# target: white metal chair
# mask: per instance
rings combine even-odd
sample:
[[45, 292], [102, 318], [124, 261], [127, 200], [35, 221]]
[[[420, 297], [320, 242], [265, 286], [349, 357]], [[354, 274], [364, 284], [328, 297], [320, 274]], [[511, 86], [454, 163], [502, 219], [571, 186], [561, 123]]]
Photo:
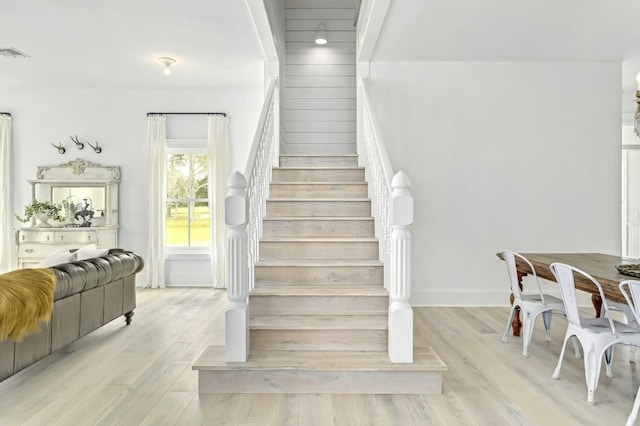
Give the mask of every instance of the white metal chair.
[[[565, 312], [562, 300], [554, 296], [543, 293], [538, 277], [536, 273], [535, 269], [528, 259], [521, 255], [512, 251], [504, 250], [502, 255], [507, 264], [511, 287], [514, 298], [513, 303], [504, 334], [503, 333], [502, 342], [507, 342], [513, 319], [517, 308], [520, 308], [522, 314], [523, 332], [522, 336], [523, 344], [523, 356], [528, 356], [528, 348], [532, 338], [535, 321], [538, 315], [542, 314], [546, 333], [546, 340], [550, 341], [550, 335], [552, 316], [552, 311]], [[537, 293], [526, 294], [521, 291], [518, 279], [516, 265], [516, 258], [520, 259], [527, 264], [533, 273], [533, 277], [537, 285]], [[579, 354], [576, 347], [576, 356], [579, 356]]]
[[[640, 323], [637, 322], [632, 311], [628, 304], [618, 302], [607, 299], [607, 302], [610, 310], [619, 310], [625, 316], [626, 320], [626, 324], [632, 327], [636, 328], [640, 328]], [[630, 354], [629, 363], [635, 363], [636, 355], [636, 346], [630, 346]]]
[[[640, 324], [640, 303], [636, 303], [636, 301], [640, 301], [640, 281], [634, 280], [624, 280], [619, 285], [620, 290], [624, 297], [627, 303], [628, 311], [632, 314], [635, 324]], [[637, 392], [632, 410], [626, 422], [626, 426], [630, 426], [634, 424], [640, 408], [640, 387]], [[631, 324], [630, 320], [628, 317], [628, 323]], [[634, 353], [632, 352], [631, 356], [633, 357]]]
[[[601, 284], [589, 274], [572, 266], [561, 263], [552, 263], [551, 269], [559, 285], [568, 321], [568, 326], [557, 366], [552, 376], [556, 380], [559, 376], [567, 342], [573, 335], [580, 341], [584, 354], [585, 377], [588, 393], [587, 400], [589, 404], [595, 404], [594, 396], [598, 383], [603, 359], [604, 357], [607, 377], [612, 377], [611, 364], [614, 344], [623, 344], [640, 345], [640, 332], [636, 329], [611, 318], [607, 300], [604, 295]], [[602, 318], [580, 318], [576, 294], [574, 274], [580, 275], [593, 284], [597, 289], [602, 299]]]

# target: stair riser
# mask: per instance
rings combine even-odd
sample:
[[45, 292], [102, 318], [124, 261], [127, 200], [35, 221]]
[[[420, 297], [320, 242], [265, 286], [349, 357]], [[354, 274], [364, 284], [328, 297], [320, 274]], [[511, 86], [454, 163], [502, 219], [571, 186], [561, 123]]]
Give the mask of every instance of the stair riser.
[[366, 351], [383, 351], [387, 349], [387, 330], [250, 330], [250, 340], [253, 350], [285, 350], [308, 351], [339, 351], [348, 350], [355, 351], [359, 350]]
[[367, 237], [374, 236], [374, 222], [371, 220], [307, 220], [303, 219], [293, 220], [272, 220], [266, 219], [263, 223], [263, 233], [264, 237], [288, 237], [292, 236], [309, 237]]
[[274, 168], [272, 171], [272, 182], [331, 182], [335, 183], [344, 182], [365, 182], [365, 175], [363, 169], [303, 169], [284, 169]]
[[358, 167], [358, 160], [356, 156], [285, 156], [280, 156], [280, 166], [283, 167]]
[[250, 295], [250, 307], [251, 315], [255, 316], [264, 315], [321, 315], [329, 313], [336, 315], [381, 314], [388, 311], [389, 298], [385, 296], [270, 296], [262, 296]]
[[289, 393], [312, 394], [440, 394], [442, 390], [442, 372], [386, 371], [305, 371], [286, 369], [274, 370], [226, 371], [206, 370], [199, 370], [199, 393]]
[[378, 259], [379, 255], [378, 242], [331, 242], [319, 241], [297, 242], [282, 242], [260, 241], [260, 257], [262, 260], [283, 259], [329, 259], [333, 258], [348, 259]]
[[270, 189], [269, 198], [301, 198], [305, 199], [320, 198], [326, 199], [335, 198], [368, 198], [367, 188], [367, 184], [363, 183], [345, 184], [332, 184], [328, 183], [322, 184], [271, 184]]
[[267, 200], [266, 217], [328, 217], [332, 216], [337, 217], [371, 217], [371, 204], [369, 200], [357, 201], [327, 201], [323, 200], [313, 201], [283, 201]]
[[345, 284], [354, 283], [383, 285], [383, 270], [382, 266], [302, 266], [295, 267], [277, 266], [265, 266], [257, 265], [255, 268], [255, 279], [256, 283], [262, 282], [277, 283], [300, 284]]

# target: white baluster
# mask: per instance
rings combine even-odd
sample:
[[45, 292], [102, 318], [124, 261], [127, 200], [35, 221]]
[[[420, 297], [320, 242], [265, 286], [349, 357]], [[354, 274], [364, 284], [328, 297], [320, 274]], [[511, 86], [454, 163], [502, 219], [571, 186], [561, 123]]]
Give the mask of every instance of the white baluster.
[[225, 314], [225, 362], [244, 362], [248, 359], [249, 347], [249, 314], [247, 300], [249, 291], [248, 284], [247, 245], [247, 234], [246, 230], [248, 217], [248, 207], [246, 193], [247, 182], [244, 176], [237, 171], [230, 176], [228, 183], [229, 191], [225, 199], [225, 222], [228, 228], [228, 276], [227, 291], [228, 303]]
[[391, 251], [390, 268], [391, 266], [390, 289], [389, 322], [388, 338], [389, 342], [389, 359], [395, 363], [413, 363], [413, 312], [410, 304], [411, 292], [411, 235], [409, 229], [413, 221], [413, 199], [409, 191], [410, 181], [407, 175], [399, 171], [394, 177], [391, 184], [392, 188], [391, 213], [392, 214]]

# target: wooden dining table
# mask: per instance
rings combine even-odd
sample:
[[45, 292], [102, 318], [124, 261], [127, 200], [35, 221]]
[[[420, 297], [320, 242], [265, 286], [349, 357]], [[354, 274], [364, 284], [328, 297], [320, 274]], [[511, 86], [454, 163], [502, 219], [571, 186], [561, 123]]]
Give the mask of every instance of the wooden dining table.
[[[618, 256], [599, 253], [520, 253], [529, 260], [535, 269], [538, 277], [552, 281], [556, 281], [549, 266], [555, 262], [564, 263], [578, 268], [592, 276], [601, 284], [604, 294], [607, 299], [622, 303], [626, 302], [619, 288], [619, 282], [635, 278], [619, 273], [615, 266], [623, 264], [639, 264], [640, 260]], [[575, 275], [575, 288], [591, 294], [591, 300], [595, 310], [596, 317], [600, 317], [602, 302], [598, 290], [590, 281], [579, 275]], [[521, 289], [522, 287], [522, 278], [532, 272], [526, 263], [516, 257], [516, 267]], [[519, 312], [517, 312], [512, 323], [514, 336], [519, 336], [522, 327]], [[504, 260], [501, 253], [496, 253], [500, 259]], [[513, 295], [511, 295], [511, 303], [513, 303]]]

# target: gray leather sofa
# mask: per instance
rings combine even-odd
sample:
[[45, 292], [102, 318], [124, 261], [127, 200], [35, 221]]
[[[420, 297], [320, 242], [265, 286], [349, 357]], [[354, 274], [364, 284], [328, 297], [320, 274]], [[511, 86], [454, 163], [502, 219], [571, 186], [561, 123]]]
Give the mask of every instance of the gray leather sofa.
[[142, 257], [133, 252], [120, 249], [111, 249], [107, 255], [90, 259], [57, 265], [52, 267], [55, 273], [57, 282], [54, 297], [54, 305], [50, 323], [41, 323], [42, 332], [29, 334], [20, 343], [10, 340], [0, 341], [0, 381], [10, 376], [118, 317], [124, 314], [126, 325], [130, 324], [136, 304], [135, 275], [143, 268], [144, 263]]

